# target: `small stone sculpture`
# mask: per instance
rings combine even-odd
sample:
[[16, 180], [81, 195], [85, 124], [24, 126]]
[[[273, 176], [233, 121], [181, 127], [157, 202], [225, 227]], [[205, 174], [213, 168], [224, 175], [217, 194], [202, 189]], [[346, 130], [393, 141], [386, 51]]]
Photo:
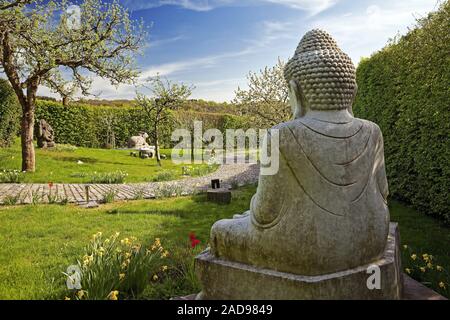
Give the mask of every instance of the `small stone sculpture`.
[[128, 148], [138, 149], [149, 148], [151, 148], [150, 147], [146, 141], [149, 136], [146, 132], [140, 132], [138, 136], [133, 136], [129, 139], [128, 144]]
[[37, 139], [38, 147], [41, 148], [51, 148], [55, 146], [54, 137], [54, 132], [51, 126], [43, 119], [42, 118], [39, 122], [39, 127]]
[[[294, 112], [294, 120], [274, 126], [279, 133], [279, 171], [273, 175], [260, 175], [257, 191], [250, 202], [250, 211], [233, 219], [219, 220], [211, 229], [210, 250], [197, 257], [195, 265], [204, 290], [197, 298], [213, 299], [399, 299], [401, 295], [401, 278], [399, 267], [397, 226], [389, 223], [389, 210], [387, 204], [388, 187], [385, 170], [382, 132], [375, 123], [353, 117], [352, 105], [357, 89], [354, 65], [348, 56], [340, 50], [332, 37], [324, 31], [312, 30], [303, 37], [293, 57], [286, 65], [285, 77], [289, 87], [290, 99]], [[378, 268], [381, 279], [380, 290], [372, 290], [368, 284], [369, 268]]]

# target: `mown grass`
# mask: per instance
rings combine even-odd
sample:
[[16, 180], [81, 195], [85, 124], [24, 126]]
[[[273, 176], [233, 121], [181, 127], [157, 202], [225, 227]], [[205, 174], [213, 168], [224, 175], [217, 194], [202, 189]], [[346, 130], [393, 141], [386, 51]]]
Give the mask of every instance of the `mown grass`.
[[[83, 250], [95, 232], [102, 231], [106, 237], [118, 231], [124, 237], [136, 236], [144, 243], [152, 243], [156, 237], [161, 238], [162, 245], [171, 252], [169, 264], [173, 267], [166, 277], [156, 282], [151, 282], [144, 292], [144, 298], [153, 299], [167, 299], [171, 297], [190, 294], [201, 290], [191, 275], [187, 277], [179, 270], [191, 262], [195, 254], [189, 247], [189, 233], [193, 231], [201, 242], [200, 249], [205, 248], [208, 242], [211, 225], [218, 219], [231, 217], [234, 213], [241, 213], [248, 209], [250, 199], [256, 188], [252, 186], [233, 191], [233, 202], [229, 205], [220, 205], [207, 202], [204, 195], [157, 200], [122, 202], [104, 205], [100, 208], [87, 210], [74, 206], [49, 205], [0, 207], [0, 295], [0, 299], [61, 299], [67, 294], [63, 273], [68, 266], [75, 263], [77, 258], [81, 258]], [[450, 234], [449, 229], [432, 218], [419, 213], [395, 201], [391, 201], [391, 211], [392, 221], [399, 221], [402, 243], [434, 255], [434, 259], [447, 270], [450, 270]], [[410, 257], [404, 256], [405, 261]]]
[[[171, 251], [171, 259], [175, 260], [189, 252], [189, 233], [194, 232], [204, 248], [208, 242], [210, 227], [215, 221], [242, 211], [247, 207], [254, 188], [245, 188], [235, 192], [233, 203], [225, 206], [206, 202], [204, 195], [159, 200], [123, 202], [104, 205], [97, 209], [87, 210], [74, 206], [45, 205], [31, 206], [0, 207], [0, 280], [0, 299], [62, 299], [66, 294], [64, 277], [62, 273], [70, 265], [83, 255], [83, 250], [95, 232], [102, 231], [105, 237], [121, 231], [121, 238], [134, 236], [144, 243], [152, 243], [156, 237], [161, 238], [162, 245]], [[178, 277], [171, 277], [154, 283], [146, 289], [147, 298], [168, 298], [172, 296], [192, 293], [193, 285]], [[172, 265], [177, 265], [181, 261], [173, 261]], [[192, 259], [195, 253], [191, 252], [189, 259]]]
[[[130, 151], [126, 150], [93, 149], [89, 148], [77, 148], [71, 151], [66, 148], [61, 148], [61, 150], [40, 149], [36, 148], [36, 173], [26, 173], [23, 177], [23, 182], [28, 183], [32, 182], [37, 183], [89, 183], [97, 176], [103, 174], [111, 174], [120, 171], [128, 174], [125, 179], [125, 182], [136, 182], [153, 181], [155, 177], [163, 171], [170, 170], [173, 174], [175, 179], [180, 179], [183, 175], [182, 169], [183, 165], [176, 165], [171, 160], [171, 150], [162, 148], [161, 153], [167, 156], [167, 160], [162, 160], [162, 166], [159, 167], [155, 159], [142, 159], [130, 156]], [[21, 152], [19, 140], [10, 148], [0, 148], [0, 170], [20, 170], [21, 166]], [[192, 165], [193, 167], [206, 168], [206, 164]]]

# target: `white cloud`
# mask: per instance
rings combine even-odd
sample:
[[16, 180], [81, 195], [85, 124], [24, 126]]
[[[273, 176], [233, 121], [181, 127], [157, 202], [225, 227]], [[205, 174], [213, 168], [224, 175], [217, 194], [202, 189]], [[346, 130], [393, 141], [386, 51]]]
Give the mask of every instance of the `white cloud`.
[[355, 12], [339, 15], [322, 17], [311, 22], [311, 28], [321, 28], [331, 33], [336, 39], [343, 50], [349, 54], [355, 63], [358, 63], [362, 56], [368, 56], [386, 45], [388, 39], [392, 38], [398, 34], [405, 34], [409, 27], [414, 26], [416, 18], [424, 16], [429, 12], [436, 8], [436, 1], [428, 0], [402, 0], [398, 1], [384, 1], [378, 5], [368, 5], [362, 13]]
[[186, 39], [187, 38], [183, 35], [177, 35], [179, 36], [170, 37], [172, 38], [160, 39], [152, 40], [150, 37], [148, 48], [152, 49], [150, 48], [160, 47], [170, 43], [178, 42], [178, 41]]
[[270, 3], [289, 7], [294, 9], [308, 11], [312, 16], [329, 8], [340, 0], [238, 0], [162, 0], [151, 1], [143, 0], [127, 0], [123, 2], [127, 7], [133, 10], [141, 10], [154, 8], [167, 5], [177, 6], [186, 9], [197, 11], [209, 11], [220, 7], [229, 6], [247, 6], [258, 5], [266, 3]]
[[[360, 11], [348, 11], [344, 13], [334, 14], [330, 12], [323, 16], [317, 16], [311, 17], [307, 20], [275, 21], [270, 20], [261, 22], [262, 29], [259, 38], [248, 41], [249, 45], [241, 50], [183, 60], [150, 66], [143, 70], [140, 81], [157, 74], [189, 83], [188, 79], [193, 75], [197, 76], [206, 68], [220, 67], [221, 63], [229, 59], [254, 54], [266, 53], [267, 61], [275, 61], [278, 56], [285, 58], [293, 53], [293, 49], [303, 34], [310, 29], [318, 27], [328, 31], [334, 36], [343, 50], [348, 53], [356, 65], [362, 56], [368, 56], [385, 45], [388, 39], [394, 37], [398, 32], [405, 33], [408, 27], [413, 26], [416, 17], [424, 16], [429, 12], [436, 8], [436, 1], [432, 0], [379, 0], [376, 5], [370, 3]], [[231, 78], [223, 79], [214, 78], [215, 72], [209, 72], [211, 79], [200, 81], [191, 81], [197, 87], [192, 97], [221, 101], [229, 100], [233, 97], [233, 93], [238, 85], [245, 87], [245, 79], [237, 77], [244, 77], [247, 70], [242, 70], [242, 73]], [[95, 78], [93, 85], [94, 93], [101, 93], [101, 98], [123, 98], [132, 99], [136, 93], [133, 86], [122, 85], [117, 88], [110, 85], [108, 81], [100, 78]], [[299, 5], [308, 1], [283, 1], [269, 0], [285, 5]], [[162, 45], [166, 42], [181, 40], [176, 37], [172, 39], [161, 40], [153, 45]], [[43, 88], [38, 93], [55, 96]], [[319, 3], [331, 3], [334, 1], [315, 1]], [[210, 1], [210, 3], [217, 3], [217, 1]]]
[[336, 4], [339, 0], [265, 0], [265, 1], [281, 5], [287, 6], [291, 8], [296, 9], [308, 11], [312, 15], [317, 14], [331, 7]]

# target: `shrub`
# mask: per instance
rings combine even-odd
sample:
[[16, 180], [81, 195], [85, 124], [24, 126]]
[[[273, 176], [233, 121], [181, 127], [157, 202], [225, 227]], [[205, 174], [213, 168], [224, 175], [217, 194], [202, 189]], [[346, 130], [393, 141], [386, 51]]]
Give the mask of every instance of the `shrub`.
[[3, 199], [4, 204], [7, 205], [15, 205], [19, 203], [20, 201], [20, 196], [18, 195], [14, 196], [8, 195]]
[[8, 81], [4, 79], [0, 79], [0, 147], [9, 147], [13, 142], [19, 131], [20, 123], [20, 119], [21, 109], [14, 91]]
[[19, 183], [23, 180], [24, 176], [24, 173], [20, 171], [16, 170], [2, 170], [4, 171], [0, 171], [0, 183]]
[[125, 178], [129, 175], [127, 173], [119, 170], [119, 171], [112, 172], [100, 173], [94, 172], [94, 173], [90, 178], [90, 179], [89, 183], [110, 184], [121, 184], [125, 182]]
[[437, 216], [450, 223], [450, 203], [448, 199], [448, 190], [450, 190], [450, 111], [449, 107], [450, 97], [449, 85], [450, 81], [450, 34], [447, 29], [450, 22], [450, 1], [445, 1], [438, 11], [418, 21], [418, 27], [412, 30], [406, 35], [394, 41], [368, 59], [361, 60], [357, 70], [358, 93], [354, 107], [355, 115], [373, 121], [379, 125], [384, 135], [386, 166], [391, 196], [407, 202], [420, 211]]
[[77, 149], [77, 147], [70, 144], [56, 144], [55, 147], [47, 149], [50, 151], [61, 152], [75, 152]]
[[137, 186], [132, 189], [133, 194], [133, 199], [136, 200], [141, 200], [145, 198], [145, 187], [141, 186]]
[[153, 182], [158, 182], [176, 180], [177, 178], [177, 176], [175, 172], [171, 170], [165, 170], [158, 172], [152, 179]]
[[212, 164], [208, 165], [203, 165], [194, 167], [190, 166], [187, 166], [183, 167], [183, 174], [186, 175], [193, 177], [208, 175], [209, 174], [216, 171], [220, 165], [216, 164]]
[[108, 203], [113, 203], [115, 200], [117, 195], [117, 191], [113, 188], [111, 188], [103, 194], [103, 203], [107, 204]]
[[168, 183], [167, 183], [159, 185], [154, 191], [155, 195], [155, 198], [166, 198], [179, 196], [183, 195], [184, 192], [183, 187], [175, 183], [174, 184]]
[[115, 300], [119, 298], [128, 299], [134, 299], [139, 298], [146, 286], [150, 285], [152, 280], [156, 281], [161, 273], [167, 271], [167, 266], [164, 266], [165, 260], [169, 254], [162, 246], [159, 239], [155, 239], [154, 243], [148, 247], [141, 245], [136, 238], [132, 237], [119, 240], [119, 232], [108, 238], [103, 238], [102, 233], [100, 232], [93, 236], [93, 238], [86, 248], [84, 256], [77, 262], [81, 278], [81, 289], [70, 292], [68, 296], [73, 299], [92, 300]]

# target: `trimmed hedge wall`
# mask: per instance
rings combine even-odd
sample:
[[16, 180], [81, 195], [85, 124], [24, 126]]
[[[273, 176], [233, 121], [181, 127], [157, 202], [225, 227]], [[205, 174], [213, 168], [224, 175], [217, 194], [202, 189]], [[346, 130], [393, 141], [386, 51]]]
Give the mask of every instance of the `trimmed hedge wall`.
[[374, 121], [381, 127], [384, 135], [387, 172], [391, 195], [411, 204], [422, 212], [440, 217], [450, 224], [450, 203], [449, 198], [450, 182], [450, 46], [450, 2], [446, 1], [439, 10], [426, 18], [418, 21], [418, 26], [407, 34], [367, 59], [362, 60], [357, 69], [357, 81], [359, 89], [354, 108], [356, 116]]
[[58, 102], [44, 101], [37, 101], [36, 116], [36, 130], [39, 119], [44, 119], [51, 125], [54, 131], [56, 143], [65, 144], [70, 144], [78, 146], [98, 148], [105, 147], [108, 141], [108, 125], [105, 119], [112, 119], [111, 124], [115, 137], [115, 142], [117, 147], [122, 147], [126, 146], [129, 138], [142, 130], [145, 130], [146, 126], [137, 108], [129, 107], [120, 108], [114, 107], [104, 107], [81, 105], [76, 105], [64, 106]]
[[[37, 133], [39, 119], [44, 119], [51, 125], [54, 130], [56, 143], [65, 144], [70, 144], [83, 147], [102, 148], [107, 146], [110, 141], [111, 132], [114, 132], [115, 142], [116, 147], [125, 147], [130, 137], [137, 134], [140, 131], [145, 131], [149, 133], [151, 142], [152, 128], [141, 116], [140, 110], [136, 107], [131, 106], [127, 107], [94, 106], [78, 104], [68, 106], [64, 106], [57, 102], [40, 100], [37, 102], [36, 115], [36, 124], [35, 128]], [[220, 130], [225, 134], [226, 129], [237, 129], [242, 128], [246, 129], [249, 125], [248, 121], [244, 117], [223, 113], [193, 112], [189, 119], [203, 121], [203, 131], [214, 127]], [[175, 128], [184, 127], [176, 122], [176, 118], [183, 118], [183, 111], [179, 111], [179, 117], [173, 115], [168, 125], [160, 128], [160, 145], [166, 147], [172, 147], [171, 134]]]

